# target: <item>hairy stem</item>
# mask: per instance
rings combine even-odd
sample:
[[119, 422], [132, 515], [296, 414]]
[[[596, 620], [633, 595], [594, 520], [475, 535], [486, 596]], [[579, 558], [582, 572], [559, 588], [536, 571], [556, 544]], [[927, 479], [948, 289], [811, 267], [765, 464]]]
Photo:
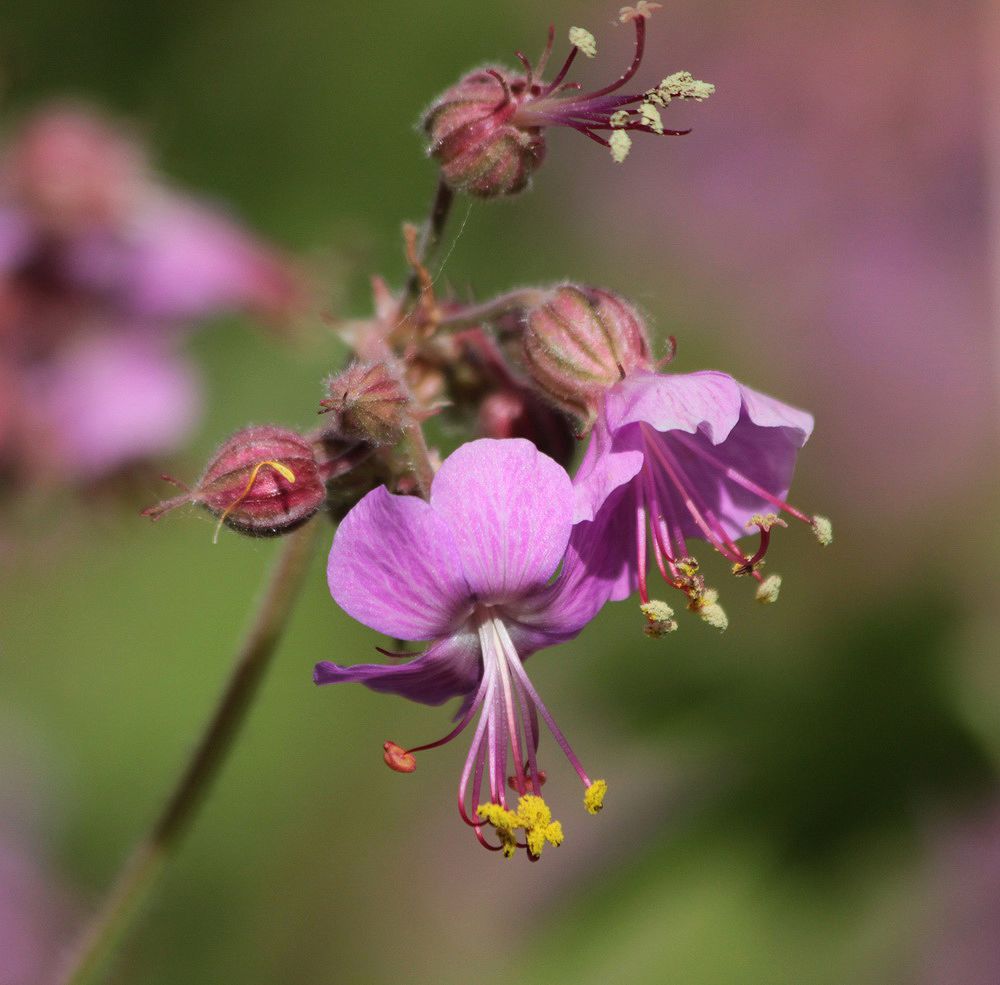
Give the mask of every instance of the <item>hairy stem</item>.
[[142, 902], [157, 881], [173, 851], [195, 817], [237, 735], [256, 694], [290, 616], [301, 588], [321, 522], [313, 521], [288, 536], [269, 577], [251, 627], [237, 655], [230, 679], [200, 740], [173, 791], [154, 824], [129, 857], [93, 919], [86, 928], [54, 980], [61, 985], [84, 985], [94, 980], [138, 914]]

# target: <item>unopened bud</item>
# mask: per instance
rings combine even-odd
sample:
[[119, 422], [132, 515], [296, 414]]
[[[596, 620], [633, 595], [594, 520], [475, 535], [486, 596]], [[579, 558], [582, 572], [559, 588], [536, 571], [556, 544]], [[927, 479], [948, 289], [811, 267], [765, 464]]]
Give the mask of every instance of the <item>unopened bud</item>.
[[411, 399], [406, 386], [385, 363], [366, 364], [354, 363], [343, 372], [329, 378], [327, 382], [328, 398], [320, 402], [324, 412], [329, 413], [333, 419], [333, 428], [340, 436], [377, 445], [388, 445], [398, 443], [408, 423]]
[[383, 757], [387, 766], [395, 772], [406, 773], [412, 773], [416, 768], [415, 757], [394, 742], [386, 741], [383, 746], [384, 752]]
[[488, 198], [517, 193], [526, 187], [534, 170], [542, 163], [545, 153], [545, 141], [540, 127], [518, 126], [513, 122], [525, 85], [507, 70], [499, 68], [477, 70], [468, 75], [438, 98], [424, 117], [424, 128], [430, 140], [428, 153], [440, 163], [442, 177], [452, 188], [479, 197]]
[[562, 285], [547, 293], [538, 304], [528, 310], [522, 338], [524, 362], [534, 381], [554, 402], [589, 426], [593, 421], [604, 392], [634, 370], [649, 367], [650, 351], [644, 323], [633, 307], [618, 296], [607, 291], [573, 285]]
[[314, 515], [324, 503], [326, 493], [312, 444], [294, 431], [271, 425], [247, 428], [235, 434], [223, 444], [196, 487], [184, 495], [147, 509], [143, 513], [155, 520], [169, 510], [188, 502], [200, 504], [232, 529], [253, 536], [275, 536], [290, 532]]

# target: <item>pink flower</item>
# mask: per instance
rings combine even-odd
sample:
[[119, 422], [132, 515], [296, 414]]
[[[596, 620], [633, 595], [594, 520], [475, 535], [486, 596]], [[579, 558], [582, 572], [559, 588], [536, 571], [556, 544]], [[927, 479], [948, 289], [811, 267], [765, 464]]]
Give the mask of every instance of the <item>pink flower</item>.
[[[315, 683], [359, 682], [376, 691], [392, 693], [427, 704], [439, 704], [453, 697], [462, 698], [458, 724], [441, 740], [407, 750], [387, 742], [385, 762], [403, 773], [416, 768], [412, 753], [445, 744], [459, 735], [480, 715], [459, 784], [459, 812], [485, 846], [511, 856], [519, 846], [537, 859], [545, 843], [560, 844], [563, 833], [539, 794], [545, 777], [538, 764], [540, 715], [586, 787], [585, 804], [592, 814], [600, 809], [606, 784], [589, 778], [524, 671], [523, 660], [541, 648], [574, 638], [607, 598], [601, 582], [581, 578], [582, 570], [572, 549], [558, 581], [549, 582], [567, 550], [572, 524], [572, 487], [566, 471], [524, 439], [480, 440], [462, 446], [444, 462], [434, 480], [430, 502], [391, 495], [383, 486], [367, 495], [348, 515], [337, 532], [330, 555], [328, 576], [332, 597], [349, 614], [379, 632], [398, 639], [432, 641], [424, 653], [406, 663], [344, 667], [324, 662], [315, 667]], [[508, 785], [519, 797], [517, 808], [508, 807]], [[499, 842], [493, 843], [482, 829], [490, 824]]]
[[[600, 571], [592, 575], [605, 583], [611, 599], [623, 599], [638, 588], [650, 635], [658, 635], [676, 628], [669, 605], [651, 599], [647, 585], [647, 527], [654, 560], [665, 582], [685, 594], [689, 608], [718, 629], [728, 625], [714, 589], [707, 588], [697, 562], [690, 554], [688, 540], [703, 540], [731, 563], [733, 574], [753, 576], [759, 583], [757, 598], [764, 603], [776, 600], [781, 578], [759, 573], [769, 544], [771, 527], [784, 524], [782, 512], [810, 524], [822, 544], [832, 540], [832, 527], [826, 518], [808, 515], [786, 501], [798, 451], [812, 433], [812, 415], [746, 387], [724, 373], [661, 374], [639, 369], [606, 391], [585, 456], [575, 478], [577, 521], [581, 537], [588, 526], [591, 543], [603, 543]], [[759, 533], [759, 547], [748, 553], [736, 542], [752, 530]]]

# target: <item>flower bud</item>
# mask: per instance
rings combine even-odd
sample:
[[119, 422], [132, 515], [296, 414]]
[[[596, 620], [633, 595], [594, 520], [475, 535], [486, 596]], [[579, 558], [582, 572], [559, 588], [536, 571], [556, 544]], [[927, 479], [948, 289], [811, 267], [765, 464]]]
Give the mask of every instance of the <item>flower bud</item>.
[[326, 493], [312, 444], [294, 431], [271, 425], [249, 427], [235, 434], [223, 444], [194, 490], [142, 512], [155, 521], [167, 511], [187, 502], [200, 504], [232, 529], [253, 536], [275, 536], [290, 532], [314, 515], [324, 503]]
[[531, 378], [556, 404], [588, 425], [593, 422], [603, 393], [632, 371], [650, 367], [650, 349], [643, 321], [633, 307], [618, 296], [603, 290], [573, 285], [562, 285], [553, 289], [537, 304], [527, 310], [522, 337], [522, 355]]
[[545, 153], [545, 140], [540, 127], [517, 125], [513, 122], [525, 87], [525, 80], [513, 77], [506, 69], [490, 68], [478, 70], [468, 75], [438, 98], [424, 117], [424, 128], [430, 139], [428, 153], [440, 162], [442, 177], [452, 188], [479, 197], [488, 198], [517, 193], [526, 187], [534, 170], [542, 163]]
[[334, 431], [343, 437], [378, 445], [389, 445], [398, 442], [410, 420], [411, 398], [405, 385], [385, 363], [367, 364], [355, 362], [341, 373], [329, 378], [327, 382], [329, 397], [321, 402], [322, 412], [332, 414]]

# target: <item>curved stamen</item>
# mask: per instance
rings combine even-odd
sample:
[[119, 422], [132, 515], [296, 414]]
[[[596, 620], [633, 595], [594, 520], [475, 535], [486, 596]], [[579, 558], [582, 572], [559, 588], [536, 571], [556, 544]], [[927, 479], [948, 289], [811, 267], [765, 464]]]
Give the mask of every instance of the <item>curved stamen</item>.
[[592, 787], [592, 782], [561, 731], [533, 686], [525, 671], [512, 641], [503, 623], [499, 619], [496, 623], [497, 633], [503, 644], [504, 654], [509, 661], [511, 667], [523, 686], [526, 694], [544, 720], [554, 738], [579, 776], [585, 787]]
[[781, 499], [721, 460], [703, 448], [689, 436], [682, 434], [676, 435], [690, 451], [719, 468], [727, 478], [764, 499], [780, 510], [787, 512], [792, 516], [810, 525], [814, 524], [815, 518], [807, 514]]
[[554, 46], [555, 32], [555, 28], [554, 24], [550, 24], [548, 29], [547, 40], [543, 51], [538, 60], [536, 69], [538, 78], [541, 79], [543, 75]]
[[636, 31], [636, 44], [634, 56], [631, 64], [617, 81], [601, 89], [586, 95], [583, 99], [595, 99], [616, 91], [622, 87], [636, 74], [643, 57], [645, 42], [645, 17], [639, 17], [634, 20]]
[[543, 88], [539, 94], [540, 98], [551, 94], [567, 75], [579, 51], [579, 47], [573, 46], [562, 67], [554, 78], [548, 85]]

